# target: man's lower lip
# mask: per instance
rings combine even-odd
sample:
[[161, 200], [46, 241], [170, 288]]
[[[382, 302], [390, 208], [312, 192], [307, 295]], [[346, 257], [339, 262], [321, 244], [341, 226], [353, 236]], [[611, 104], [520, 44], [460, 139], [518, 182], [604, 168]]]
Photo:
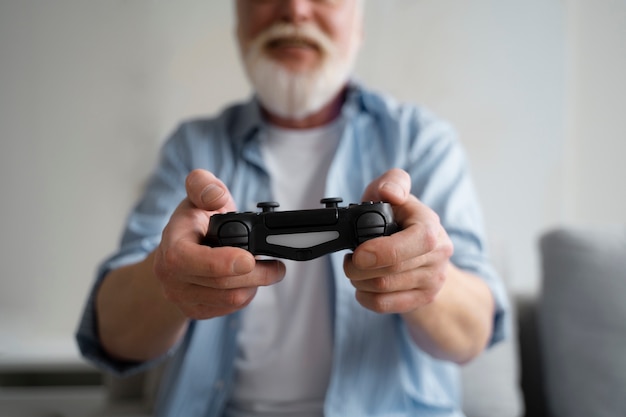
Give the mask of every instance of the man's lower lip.
[[306, 56], [318, 56], [319, 54], [317, 50], [313, 48], [302, 47], [293, 45], [295, 46], [285, 46], [265, 49], [268, 56], [273, 56], [274, 58], [287, 57], [291, 56], [294, 57], [300, 57], [304, 58]]
[[317, 50], [320, 49], [314, 45], [309, 44], [305, 43], [301, 43], [279, 42], [269, 42], [266, 47], [270, 50], [291, 49]]
[[278, 47], [270, 48], [270, 51], [287, 51], [291, 50], [304, 51], [317, 51], [313, 48], [304, 46], [292, 45], [285, 45]]

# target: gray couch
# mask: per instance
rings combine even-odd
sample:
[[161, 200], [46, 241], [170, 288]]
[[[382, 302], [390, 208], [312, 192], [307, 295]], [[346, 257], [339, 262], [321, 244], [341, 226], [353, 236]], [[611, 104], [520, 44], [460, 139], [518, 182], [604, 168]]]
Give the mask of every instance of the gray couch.
[[[553, 229], [541, 236], [538, 247], [541, 255], [542, 275], [542, 288], [539, 295], [511, 295], [514, 308], [513, 324], [516, 331], [513, 338], [489, 350], [463, 369], [462, 375], [464, 386], [464, 408], [468, 417], [607, 417], [626, 416], [626, 299], [626, 234], [625, 227], [589, 228], [569, 228]], [[153, 401], [160, 370], [148, 374], [135, 376], [124, 380], [106, 376], [110, 399], [108, 408], [102, 415], [149, 415], [149, 404]]]
[[626, 227], [618, 227], [566, 229], [555, 230], [545, 235], [541, 241], [544, 277], [542, 295], [537, 309], [539, 344], [543, 366], [544, 389], [547, 406], [553, 416], [581, 417], [626, 416]]

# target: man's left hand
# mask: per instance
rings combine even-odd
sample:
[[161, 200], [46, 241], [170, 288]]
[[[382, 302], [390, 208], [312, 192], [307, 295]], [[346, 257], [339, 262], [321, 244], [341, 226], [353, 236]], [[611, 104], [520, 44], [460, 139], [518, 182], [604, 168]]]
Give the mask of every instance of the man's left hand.
[[367, 188], [363, 196], [363, 201], [383, 201], [392, 204], [395, 219], [402, 229], [394, 234], [369, 240], [358, 246], [352, 255], [345, 256], [344, 265], [345, 273], [356, 289], [356, 299], [364, 307], [379, 313], [399, 313], [405, 322], [414, 342], [422, 349], [437, 358], [461, 363], [465, 363], [478, 355], [488, 343], [492, 331], [494, 302], [490, 289], [480, 277], [457, 268], [450, 261], [453, 251], [453, 245], [437, 214], [410, 193], [411, 181], [409, 175], [404, 171], [394, 168], [373, 181]]
[[356, 299], [365, 307], [378, 313], [407, 313], [430, 303], [434, 300], [444, 284], [450, 257], [453, 252], [453, 246], [436, 213], [410, 193], [411, 179], [405, 171], [398, 169], [392, 169], [375, 180], [368, 186], [363, 195], [362, 201], [385, 201], [392, 205], [396, 222], [400, 225], [401, 230], [393, 235], [370, 240], [362, 244], [350, 255], [346, 256], [344, 263], [344, 270], [356, 289]]

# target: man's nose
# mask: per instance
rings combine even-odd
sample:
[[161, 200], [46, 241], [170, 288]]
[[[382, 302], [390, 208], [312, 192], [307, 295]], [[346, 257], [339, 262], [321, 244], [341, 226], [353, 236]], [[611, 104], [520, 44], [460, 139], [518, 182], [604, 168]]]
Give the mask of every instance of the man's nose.
[[311, 18], [313, 5], [311, 0], [280, 0], [280, 19], [285, 22], [296, 24], [305, 22]]

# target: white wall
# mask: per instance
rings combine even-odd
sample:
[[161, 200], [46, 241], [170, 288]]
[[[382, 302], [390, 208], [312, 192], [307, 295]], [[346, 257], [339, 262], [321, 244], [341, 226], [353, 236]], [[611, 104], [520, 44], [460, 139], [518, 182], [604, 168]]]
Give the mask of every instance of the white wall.
[[562, 208], [565, 220], [569, 222], [600, 223], [626, 223], [626, 115], [626, 0], [602, 0], [598, 1], [570, 0], [568, 4], [568, 68], [567, 138], [565, 183], [567, 187], [566, 199]]
[[369, 50], [365, 51], [360, 73], [366, 78], [405, 99], [425, 104], [452, 121], [457, 128], [468, 151], [482, 201], [494, 252], [501, 270], [512, 287], [531, 291], [536, 285], [536, 262], [534, 242], [539, 231], [557, 219], [561, 194], [561, 168], [564, 144], [564, 121], [565, 13], [562, 2], [541, 0], [504, 2], [496, 0], [461, 2], [452, 0], [424, 1], [400, 1], [369, 2]]
[[[247, 96], [248, 91], [233, 43], [231, 1], [191, 0], [169, 1], [0, 0], [0, 190], [2, 197], [0, 232], [0, 364], [47, 355], [73, 359], [72, 334], [97, 263], [114, 249], [125, 216], [139, 192], [163, 140], [181, 118], [215, 112], [230, 100]], [[622, 74], [626, 73], [626, 2], [614, 0], [513, 0], [505, 2], [498, 0], [373, 0], [368, 2], [365, 48], [358, 65], [358, 76], [369, 84], [409, 101], [425, 104], [455, 124], [468, 151], [498, 264], [512, 289], [531, 292], [538, 287], [536, 238], [546, 227], [566, 222], [625, 223], [626, 199], [623, 190], [626, 127], [620, 118], [626, 83]]]

